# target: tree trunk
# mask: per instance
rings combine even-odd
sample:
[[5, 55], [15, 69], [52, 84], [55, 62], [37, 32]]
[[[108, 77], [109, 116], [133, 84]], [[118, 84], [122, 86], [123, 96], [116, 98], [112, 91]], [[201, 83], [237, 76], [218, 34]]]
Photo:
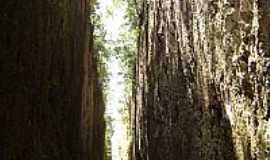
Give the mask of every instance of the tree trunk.
[[104, 123], [102, 118], [104, 107], [97, 78], [97, 74], [93, 49], [89, 52], [88, 9], [88, 1], [84, 0], [76, 1], [44, 1], [30, 0], [26, 1], [16, 0], [0, 1], [0, 26], [1, 30], [0, 43], [1, 54], [0, 57], [0, 73], [1, 77], [0, 86], [0, 105], [1, 109], [0, 116], [1, 131], [0, 134], [0, 160], [35, 160], [39, 159], [58, 160], [102, 160], [102, 158], [92, 155], [103, 148], [102, 143], [94, 147], [97, 137], [102, 139]]
[[139, 42], [139, 49], [136, 70], [136, 87], [134, 111], [135, 138], [135, 160], [177, 160], [181, 159], [192, 160], [232, 160], [236, 159], [243, 160], [264, 160], [270, 157], [269, 149], [270, 145], [269, 137], [270, 125], [270, 71], [270, 23], [269, 19], [270, 1], [264, 0], [259, 1], [253, 0], [180, 0], [155, 0], [151, 1], [144, 1], [142, 8], [141, 28]]

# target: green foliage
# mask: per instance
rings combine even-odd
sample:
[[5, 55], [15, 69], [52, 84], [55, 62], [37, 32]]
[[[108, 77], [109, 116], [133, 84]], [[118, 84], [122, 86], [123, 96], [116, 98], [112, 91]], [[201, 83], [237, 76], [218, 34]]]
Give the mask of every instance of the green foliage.
[[[99, 77], [99, 83], [102, 85], [103, 89], [103, 93], [105, 104], [107, 103], [107, 97], [109, 89], [108, 90], [109, 78], [110, 74], [108, 71], [108, 67], [107, 63], [109, 59], [111, 56], [111, 50], [106, 39], [106, 33], [103, 22], [102, 21], [102, 17], [96, 13], [96, 9], [100, 8], [99, 7], [98, 1], [94, 8], [90, 10], [90, 24], [91, 28], [90, 32], [92, 32], [94, 40], [94, 50], [96, 57], [95, 57], [97, 65], [97, 69]], [[107, 160], [111, 160], [112, 155], [111, 154], [111, 140], [113, 133], [112, 121], [113, 121], [112, 117], [109, 115], [105, 115], [104, 117], [106, 126], [105, 127], [105, 146], [104, 151], [105, 149], [104, 155], [104, 159]]]
[[124, 73], [124, 77], [128, 82], [132, 82], [134, 71], [135, 62], [136, 56], [136, 37], [137, 33], [136, 30], [132, 30], [129, 32], [123, 32], [120, 34], [120, 38], [118, 39], [116, 44], [119, 44], [115, 46], [114, 51], [115, 56], [120, 59]]
[[137, 40], [139, 33], [138, 20], [139, 18], [138, 13], [137, 4], [136, 0], [115, 0], [115, 4], [118, 5], [122, 5], [126, 6], [125, 13], [125, 19], [126, 23], [124, 24], [123, 25], [122, 29], [119, 34], [119, 36], [115, 43], [114, 52], [115, 56], [120, 59], [122, 65], [124, 77], [126, 79], [127, 85], [127, 92], [131, 92], [131, 87], [134, 76], [134, 72], [135, 68], [137, 47]]
[[[136, 60], [137, 43], [137, 39], [139, 31], [138, 22], [138, 16], [137, 5], [136, 1], [131, 0], [114, 0], [111, 6], [107, 7], [106, 13], [98, 15], [94, 10], [90, 10], [90, 15], [91, 25], [93, 26], [94, 34], [93, 33], [95, 44], [95, 53], [97, 53], [97, 61], [99, 77], [100, 80], [103, 85], [103, 91], [106, 95], [109, 90], [108, 85], [110, 73], [108, 73], [108, 62], [111, 57], [116, 57], [120, 60], [122, 71], [120, 74], [124, 75], [126, 88], [125, 89], [126, 94], [124, 102], [122, 102], [123, 107], [119, 111], [122, 116], [122, 120], [127, 127], [129, 136], [131, 135], [130, 120], [130, 109], [131, 101], [132, 82], [134, 77], [134, 73]], [[125, 24], [120, 28], [118, 36], [113, 40], [108, 40], [106, 36], [106, 31], [103, 22], [104, 18], [108, 18], [108, 16], [115, 16], [115, 10], [123, 7], [125, 5]], [[111, 155], [111, 139], [114, 131], [112, 126], [113, 118], [106, 114], [105, 117], [106, 125], [105, 148], [105, 159], [110, 159]], [[99, 8], [98, 4], [97, 2], [96, 9]]]
[[[107, 62], [111, 55], [111, 53], [110, 48], [105, 44], [109, 44], [108, 43], [105, 38], [106, 38], [106, 33], [103, 22], [102, 21], [101, 16], [96, 13], [96, 9], [95, 8], [92, 10], [90, 10], [90, 23], [91, 23], [94, 40], [94, 49], [96, 57], [98, 73], [100, 83], [103, 87], [104, 98], [106, 102], [108, 87], [110, 72], [109, 74], [108, 69]], [[99, 6], [98, 2], [97, 2], [95, 7], [98, 8]]]
[[106, 115], [105, 117], [106, 125], [106, 129], [105, 133], [106, 131], [105, 138], [105, 148], [104, 159], [107, 160], [111, 160], [112, 155], [111, 151], [112, 153], [112, 147], [111, 140], [114, 132], [112, 124], [113, 119], [110, 115]]
[[139, 25], [139, 17], [142, 13], [142, 8], [141, 10], [142, 2], [144, 1], [140, 0], [120, 0], [122, 1], [126, 3], [127, 3], [128, 7], [127, 8], [127, 12], [126, 17], [130, 23], [132, 27], [132, 29], [138, 29]]

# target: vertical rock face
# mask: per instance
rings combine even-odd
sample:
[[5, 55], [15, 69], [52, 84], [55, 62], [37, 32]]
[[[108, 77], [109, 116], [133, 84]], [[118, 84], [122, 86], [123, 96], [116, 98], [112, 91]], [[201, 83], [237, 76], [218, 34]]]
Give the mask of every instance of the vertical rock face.
[[266, 0], [177, 0], [154, 0], [143, 2], [141, 24], [141, 31], [139, 41], [139, 49], [136, 70], [136, 87], [134, 111], [135, 141], [135, 160], [177, 160], [181, 159], [192, 160], [232, 160], [236, 159], [243, 160], [262, 160], [269, 159], [270, 155], [270, 67], [270, 23], [269, 19], [270, 13], [270, 1]]
[[0, 38], [0, 47], [1, 51], [0, 58], [0, 106], [1, 110], [0, 115], [0, 123], [1, 127], [0, 138], [0, 160], [34, 160], [38, 159], [51, 160], [83, 160], [103, 160], [95, 154], [102, 152], [102, 143], [97, 143], [97, 137], [102, 139], [103, 131], [103, 122], [102, 115], [104, 106], [97, 79], [97, 74], [93, 50], [89, 50], [89, 37], [87, 23], [88, 9], [88, 3], [86, 0], [74, 1], [67, 1], [63, 0], [57, 1], [42, 1], [30, 0], [26, 1], [16, 0], [0, 1], [0, 27], [1, 31]]

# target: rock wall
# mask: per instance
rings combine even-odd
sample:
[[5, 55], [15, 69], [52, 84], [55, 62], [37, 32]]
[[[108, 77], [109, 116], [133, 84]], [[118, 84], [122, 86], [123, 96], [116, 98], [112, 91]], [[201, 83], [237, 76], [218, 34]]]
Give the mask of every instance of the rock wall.
[[0, 27], [1, 31], [0, 38], [0, 48], [1, 52], [0, 57], [0, 106], [1, 110], [0, 115], [0, 124], [1, 128], [0, 137], [0, 159], [3, 160], [80, 160], [103, 160], [99, 155], [103, 148], [102, 143], [104, 122], [102, 117], [104, 106], [98, 81], [92, 42], [89, 50], [89, 37], [91, 41], [94, 38], [89, 36], [88, 16], [88, 8], [89, 2], [85, 0], [73, 1], [62, 0], [58, 1], [54, 1], [44, 0], [40, 1], [32, 0], [25, 1], [17, 0], [11, 0], [7, 1], [0, 1]]
[[136, 71], [136, 81], [134, 113], [134, 132], [135, 150], [134, 159], [141, 160], [176, 160], [180, 159], [195, 160], [231, 160], [235, 159], [242, 160], [267, 160], [270, 156], [270, 49], [270, 0], [191, 0], [152, 0], [143, 2], [140, 23], [141, 27]]

